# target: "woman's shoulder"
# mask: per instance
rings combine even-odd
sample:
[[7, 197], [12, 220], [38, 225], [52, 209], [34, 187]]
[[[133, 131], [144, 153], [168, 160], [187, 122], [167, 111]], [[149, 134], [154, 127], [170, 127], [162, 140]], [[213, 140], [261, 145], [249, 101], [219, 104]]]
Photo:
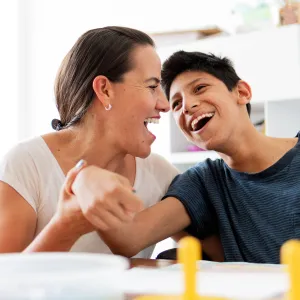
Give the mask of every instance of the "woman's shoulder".
[[26, 140], [22, 141], [16, 144], [8, 150], [1, 160], [2, 162], [21, 163], [23, 164], [38, 159], [39, 157], [38, 153], [45, 151], [42, 137], [38, 136], [40, 137], [36, 137]]
[[143, 178], [149, 182], [151, 181], [152, 183], [156, 182], [159, 185], [164, 186], [169, 186], [172, 181], [179, 173], [178, 169], [174, 166], [162, 156], [153, 152], [151, 155], [144, 159], [137, 159], [137, 177]]
[[44, 173], [39, 171], [46, 168], [49, 161], [50, 160], [45, 158], [41, 153], [46, 150], [43, 147], [43, 141], [41, 137], [36, 137], [31, 139], [20, 142], [12, 147], [2, 158], [0, 162], [0, 180], [6, 183], [12, 187], [32, 206], [35, 211], [37, 211], [39, 204], [40, 182]]
[[53, 166], [52, 161], [51, 153], [49, 149], [41, 136], [39, 136], [26, 140], [22, 141], [10, 148], [6, 153], [0, 160], [0, 169], [1, 173], [7, 172], [16, 173], [20, 174], [24, 172], [25, 174], [29, 172], [32, 173], [33, 171], [40, 170]]
[[24, 158], [29, 157], [31, 153], [40, 142], [41, 137], [35, 137], [30, 139], [22, 141], [21, 141], [9, 148], [2, 158], [2, 162], [3, 160], [5, 161], [9, 160], [14, 161], [19, 161], [23, 159]]

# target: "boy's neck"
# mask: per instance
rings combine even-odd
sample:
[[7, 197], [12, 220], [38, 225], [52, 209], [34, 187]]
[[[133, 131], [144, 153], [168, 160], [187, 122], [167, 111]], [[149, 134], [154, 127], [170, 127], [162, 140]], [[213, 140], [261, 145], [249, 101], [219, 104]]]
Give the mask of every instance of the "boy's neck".
[[244, 135], [240, 142], [233, 143], [231, 149], [225, 153], [219, 153], [220, 155], [229, 167], [237, 171], [249, 173], [257, 173], [262, 171], [268, 168], [277, 162], [281, 158], [291, 149], [295, 146], [298, 140], [297, 138], [279, 138], [269, 137], [257, 132], [254, 127], [254, 131], [250, 130], [248, 135]]

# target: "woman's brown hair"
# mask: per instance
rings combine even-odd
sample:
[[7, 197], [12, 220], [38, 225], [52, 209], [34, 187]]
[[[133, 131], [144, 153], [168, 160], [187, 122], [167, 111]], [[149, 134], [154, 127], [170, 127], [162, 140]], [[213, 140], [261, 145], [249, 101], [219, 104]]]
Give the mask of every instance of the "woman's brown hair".
[[85, 114], [92, 102], [94, 97], [94, 93], [92, 83], [95, 77], [99, 75], [106, 76], [111, 82], [121, 82], [124, 74], [131, 70], [133, 66], [131, 60], [131, 53], [138, 45], [147, 45], [154, 46], [153, 40], [146, 34], [138, 30], [124, 27], [110, 26], [109, 27], [99, 28], [88, 31], [81, 36], [63, 60], [58, 72], [55, 83], [55, 94], [56, 104], [60, 117], [60, 121], [56, 119], [52, 121], [52, 127], [56, 130], [66, 128], [80, 122], [80, 121]]

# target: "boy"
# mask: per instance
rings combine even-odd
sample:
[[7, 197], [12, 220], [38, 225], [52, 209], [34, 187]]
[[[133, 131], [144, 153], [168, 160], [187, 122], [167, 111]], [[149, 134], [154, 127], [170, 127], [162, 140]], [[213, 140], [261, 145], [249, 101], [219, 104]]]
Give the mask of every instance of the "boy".
[[[299, 138], [278, 138], [268, 137], [258, 132], [251, 123], [249, 116], [250, 110], [251, 90], [248, 84], [239, 78], [228, 59], [202, 53], [180, 51], [173, 54], [163, 65], [162, 84], [170, 103], [172, 113], [178, 125], [186, 137], [195, 144], [204, 149], [217, 151], [222, 158], [214, 161], [207, 160], [198, 164], [174, 179], [163, 201], [137, 214], [132, 221], [114, 229], [98, 232], [114, 253], [131, 256], [148, 246], [174, 234], [184, 229], [189, 233], [204, 241], [212, 236], [220, 235], [225, 261], [241, 261], [261, 263], [278, 263], [280, 246], [287, 240], [300, 237], [300, 143]], [[95, 177], [102, 177], [96, 190], [92, 191], [100, 203], [112, 203], [116, 198], [120, 203], [124, 197], [128, 201], [128, 193], [118, 183], [112, 193], [107, 187], [114, 180], [106, 171], [93, 169]], [[73, 188], [76, 197], [87, 199], [87, 195], [92, 192], [87, 186], [91, 178], [87, 167], [74, 183]], [[137, 196], [132, 195], [132, 201]]]

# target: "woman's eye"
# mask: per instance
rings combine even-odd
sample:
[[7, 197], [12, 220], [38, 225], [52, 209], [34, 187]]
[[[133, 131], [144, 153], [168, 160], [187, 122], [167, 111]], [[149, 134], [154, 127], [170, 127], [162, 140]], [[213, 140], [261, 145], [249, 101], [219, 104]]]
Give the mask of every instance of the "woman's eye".
[[159, 85], [152, 85], [154, 86], [149, 86], [150, 89], [154, 91], [155, 91], [158, 86]]

